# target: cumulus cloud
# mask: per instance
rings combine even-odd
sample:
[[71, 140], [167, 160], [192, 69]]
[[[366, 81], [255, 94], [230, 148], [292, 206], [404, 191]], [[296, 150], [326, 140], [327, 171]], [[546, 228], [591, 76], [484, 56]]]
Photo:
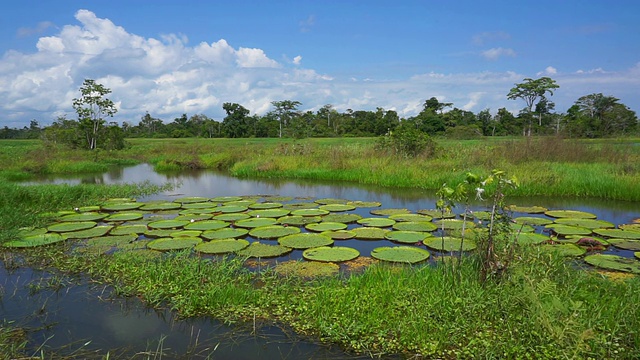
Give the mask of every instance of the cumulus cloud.
[[543, 71], [541, 71], [536, 74], [538, 76], [544, 76], [555, 75], [558, 73], [556, 68], [552, 67], [553, 66], [549, 66]]
[[492, 48], [481, 52], [481, 55], [485, 58], [489, 60], [496, 60], [501, 57], [505, 56], [514, 57], [516, 56], [516, 52], [512, 49], [508, 48], [497, 47], [499, 48]]
[[300, 65], [302, 58], [303, 57], [299, 55], [295, 57], [294, 58], [292, 62], [296, 65]]

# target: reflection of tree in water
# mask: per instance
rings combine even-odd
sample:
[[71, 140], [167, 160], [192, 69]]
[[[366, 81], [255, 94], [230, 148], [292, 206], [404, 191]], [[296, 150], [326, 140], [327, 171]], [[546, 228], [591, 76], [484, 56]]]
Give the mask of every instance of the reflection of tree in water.
[[124, 175], [124, 167], [116, 166], [110, 168], [108, 172], [106, 173], [112, 181], [115, 181], [122, 180]]
[[96, 175], [86, 176], [82, 177], [80, 181], [81, 184], [103, 184], [105, 183], [104, 179], [104, 175], [100, 174], [101, 175]]

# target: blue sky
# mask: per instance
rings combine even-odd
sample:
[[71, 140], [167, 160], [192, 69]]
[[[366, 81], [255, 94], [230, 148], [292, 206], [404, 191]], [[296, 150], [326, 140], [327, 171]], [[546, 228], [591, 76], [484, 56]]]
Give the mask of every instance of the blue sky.
[[552, 77], [560, 86], [552, 98], [558, 112], [565, 112], [580, 96], [599, 92], [616, 97], [635, 111], [640, 111], [640, 1], [451, 1], [158, 1], [23, 1], [0, 4], [0, 126], [22, 127], [33, 118], [45, 125], [61, 115], [76, 117], [70, 105], [85, 77], [94, 79], [112, 89], [110, 97], [120, 108], [114, 120], [137, 123], [145, 111], [168, 122], [181, 115], [202, 113], [220, 121], [224, 117], [223, 102], [237, 102], [259, 115], [271, 110], [270, 101], [290, 99], [302, 102], [301, 110], [316, 110], [324, 104], [332, 104], [339, 110], [373, 110], [377, 107], [396, 110], [403, 117], [415, 116], [426, 99], [434, 96], [457, 107], [475, 112], [488, 108], [494, 113], [502, 106], [516, 113], [525, 103], [506, 99], [509, 89], [525, 78]]

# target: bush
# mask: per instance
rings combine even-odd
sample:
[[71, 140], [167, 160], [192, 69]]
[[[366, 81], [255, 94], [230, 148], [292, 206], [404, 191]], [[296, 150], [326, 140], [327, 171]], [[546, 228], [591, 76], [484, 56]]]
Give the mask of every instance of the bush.
[[383, 151], [395, 155], [411, 158], [421, 155], [430, 156], [435, 152], [436, 144], [434, 140], [427, 134], [419, 130], [412, 124], [401, 124], [392, 132], [379, 138], [376, 144], [376, 150]]

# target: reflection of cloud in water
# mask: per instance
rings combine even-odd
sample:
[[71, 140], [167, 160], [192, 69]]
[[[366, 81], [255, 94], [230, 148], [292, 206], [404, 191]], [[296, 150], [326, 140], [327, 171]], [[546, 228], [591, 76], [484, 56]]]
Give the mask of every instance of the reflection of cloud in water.
[[157, 335], [157, 328], [166, 325], [161, 318], [151, 315], [141, 316], [124, 312], [112, 312], [106, 316], [104, 322], [105, 326], [117, 341], [130, 344], [143, 342], [153, 336]]

